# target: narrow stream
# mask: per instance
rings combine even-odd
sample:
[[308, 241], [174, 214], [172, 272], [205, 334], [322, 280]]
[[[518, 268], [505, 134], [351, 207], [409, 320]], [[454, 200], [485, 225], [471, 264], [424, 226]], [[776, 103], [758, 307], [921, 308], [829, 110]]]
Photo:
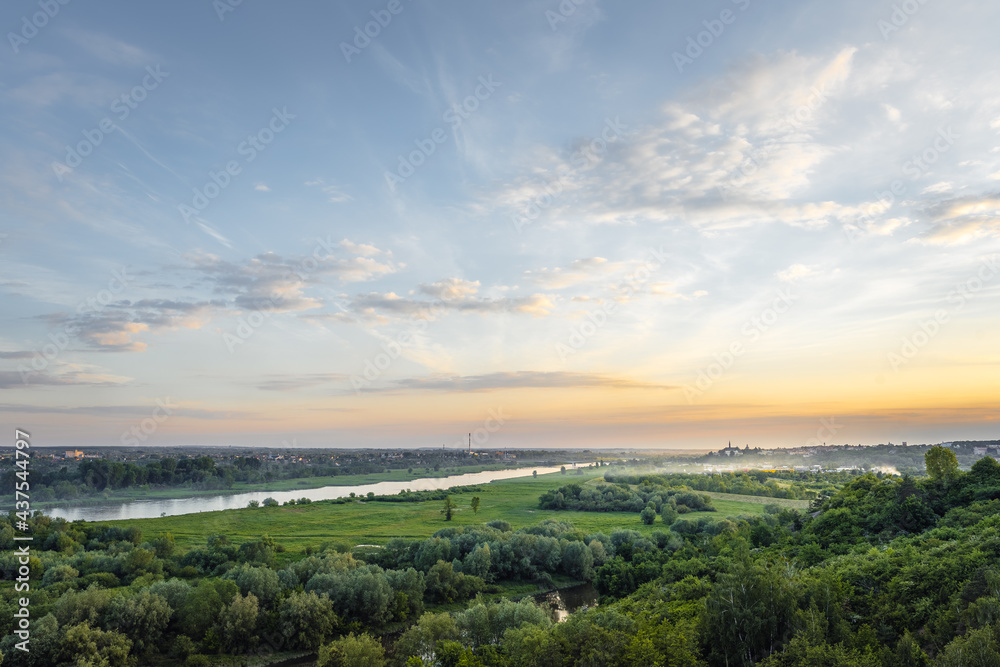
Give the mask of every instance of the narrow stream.
[[586, 583], [575, 586], [568, 587], [533, 596], [536, 602], [542, 605], [549, 605], [555, 612], [557, 622], [562, 622], [572, 613], [582, 608], [597, 607], [599, 594], [592, 584]]

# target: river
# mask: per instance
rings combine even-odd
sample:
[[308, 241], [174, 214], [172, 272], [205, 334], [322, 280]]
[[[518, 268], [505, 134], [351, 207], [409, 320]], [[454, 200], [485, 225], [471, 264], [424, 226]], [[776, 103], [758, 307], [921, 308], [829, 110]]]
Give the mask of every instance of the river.
[[418, 491], [444, 489], [454, 486], [484, 484], [496, 480], [530, 476], [534, 470], [541, 474], [559, 472], [560, 467], [541, 467], [490, 471], [434, 478], [423, 478], [407, 481], [392, 481], [350, 486], [326, 486], [317, 488], [286, 491], [256, 491], [232, 494], [211, 495], [172, 499], [120, 501], [63, 507], [55, 507], [44, 510], [46, 515], [72, 520], [100, 521], [142, 519], [244, 508], [253, 500], [260, 502], [269, 497], [281, 503], [293, 499], [308, 498], [314, 501], [348, 497], [352, 492], [362, 497], [371, 492], [377, 495], [396, 494], [404, 490]]
[[586, 583], [532, 596], [537, 603], [548, 606], [554, 611], [557, 622], [564, 622], [572, 612], [585, 608], [589, 608], [598, 606], [599, 595], [595, 587], [590, 583]]

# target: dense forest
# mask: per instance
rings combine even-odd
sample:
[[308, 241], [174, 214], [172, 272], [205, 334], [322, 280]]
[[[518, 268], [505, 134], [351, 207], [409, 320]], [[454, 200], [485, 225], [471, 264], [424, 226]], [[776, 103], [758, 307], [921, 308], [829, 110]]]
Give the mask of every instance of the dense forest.
[[[383, 547], [349, 552], [338, 545], [292, 554], [269, 537], [236, 546], [219, 534], [181, 554], [170, 535], [143, 536], [135, 529], [31, 517], [37, 551], [30, 561], [33, 613], [31, 654], [14, 650], [13, 617], [17, 596], [10, 584], [17, 571], [11, 519], [0, 521], [0, 567], [7, 582], [1, 602], [4, 665], [87, 665], [210, 664], [210, 656], [280, 651], [316, 652], [320, 665], [497, 666], [535, 665], [734, 666], [996, 666], [1000, 656], [1000, 463], [985, 457], [962, 473], [952, 452], [938, 447], [926, 453], [927, 477], [857, 475], [808, 514], [772, 504], [760, 515], [723, 518], [700, 512], [680, 516], [647, 535], [628, 528], [643, 519], [625, 513], [621, 530], [586, 535], [568, 523], [549, 521], [515, 531], [502, 520], [479, 526], [446, 527], [427, 540], [393, 540]], [[501, 584], [512, 581], [545, 582], [555, 576], [593, 582], [602, 597], [598, 607], [572, 614], [560, 624], [533, 602], [494, 600]]]

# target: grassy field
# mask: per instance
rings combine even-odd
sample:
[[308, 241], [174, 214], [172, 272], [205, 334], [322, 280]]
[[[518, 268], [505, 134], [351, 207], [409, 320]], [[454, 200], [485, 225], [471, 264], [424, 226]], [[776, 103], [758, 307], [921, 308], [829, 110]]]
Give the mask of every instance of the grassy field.
[[780, 498], [734, 494], [706, 491], [695, 491], [698, 493], [709, 496], [713, 498], [713, 504], [722, 512], [722, 504], [735, 501], [742, 505], [747, 503], [757, 505], [760, 507], [748, 510], [749, 512], [759, 513], [763, 512], [763, 506], [769, 504], [774, 504], [783, 507], [788, 507], [803, 510], [807, 509], [810, 504], [810, 500], [796, 500]]
[[[628, 528], [647, 534], [667, 528], [659, 519], [651, 526], [642, 525], [637, 513], [553, 511], [538, 509], [539, 494], [571, 482], [587, 482], [597, 475], [552, 474], [495, 481], [480, 492], [481, 506], [477, 516], [470, 509], [471, 493], [451, 496], [458, 507], [451, 522], [444, 521], [441, 501], [407, 503], [357, 502], [342, 504], [315, 503], [302, 505], [233, 510], [129, 521], [128, 525], [139, 526], [147, 539], [169, 531], [174, 535], [178, 548], [185, 549], [204, 544], [210, 534], [226, 534], [234, 544], [255, 539], [266, 533], [291, 551], [300, 551], [307, 546], [319, 547], [325, 542], [335, 542], [339, 545], [380, 545], [395, 537], [423, 540], [445, 527], [481, 524], [496, 519], [508, 520], [514, 529], [535, 524], [549, 518], [571, 523], [586, 533]], [[791, 501], [713, 493], [713, 503], [719, 511], [712, 513], [690, 513], [689, 518], [704, 516], [719, 518], [741, 514], [760, 514], [765, 503], [808, 505], [807, 501]]]

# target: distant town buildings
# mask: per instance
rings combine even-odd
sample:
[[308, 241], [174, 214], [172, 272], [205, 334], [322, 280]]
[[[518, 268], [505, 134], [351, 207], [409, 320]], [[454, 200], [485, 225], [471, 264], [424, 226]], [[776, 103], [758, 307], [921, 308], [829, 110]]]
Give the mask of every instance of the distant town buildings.
[[1000, 461], [1000, 447], [990, 446], [984, 446], [980, 447], [973, 447], [973, 455], [978, 459], [988, 456]]
[[758, 447], [751, 450], [747, 444], [743, 449], [731, 446], [731, 440], [728, 445], [728, 446], [715, 452], [711, 452], [711, 455], [718, 456], [737, 457], [757, 453], [764, 456], [766, 452]]

